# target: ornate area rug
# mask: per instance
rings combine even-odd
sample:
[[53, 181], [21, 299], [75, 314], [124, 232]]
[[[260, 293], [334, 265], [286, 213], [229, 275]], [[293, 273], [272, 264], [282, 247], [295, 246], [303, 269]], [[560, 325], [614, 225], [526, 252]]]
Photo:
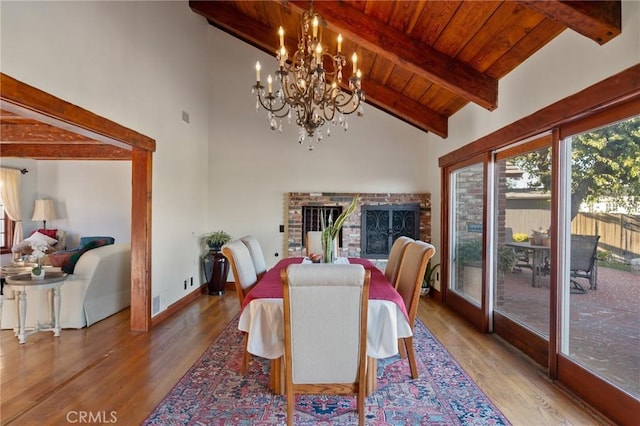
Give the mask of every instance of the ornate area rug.
[[[397, 356], [378, 361], [378, 387], [376, 392], [365, 400], [366, 425], [509, 425], [509, 422], [420, 321], [416, 320], [414, 334], [414, 345], [420, 376], [418, 380], [411, 379], [408, 361]], [[269, 376], [269, 361], [253, 356], [247, 374], [243, 377], [239, 373], [243, 350], [243, 335], [237, 328], [237, 316], [147, 418], [143, 425], [267, 425], [286, 424], [286, 397], [272, 394], [268, 388]], [[356, 396], [296, 396], [296, 410], [294, 421], [296, 425], [357, 425]]]

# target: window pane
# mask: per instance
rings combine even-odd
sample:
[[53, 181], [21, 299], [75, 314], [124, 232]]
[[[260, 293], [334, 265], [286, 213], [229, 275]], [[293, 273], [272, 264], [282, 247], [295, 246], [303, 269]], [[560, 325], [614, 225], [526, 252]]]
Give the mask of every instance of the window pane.
[[636, 117], [596, 130], [574, 136], [563, 141], [569, 154], [571, 191], [564, 200], [567, 220], [570, 224], [565, 239], [567, 250], [566, 256], [568, 267], [563, 272], [564, 279], [562, 285], [564, 295], [561, 352], [592, 372], [636, 397], [640, 397], [640, 270], [634, 270], [632, 265], [640, 256], [640, 134], [640, 118]]
[[550, 224], [551, 176], [551, 152], [549, 146], [526, 152], [526, 147], [518, 154], [498, 161], [496, 165], [496, 230], [494, 287], [495, 291], [495, 310], [532, 331], [548, 339], [550, 323], [550, 265], [549, 261], [550, 241], [548, 230]]
[[483, 164], [476, 164], [453, 172], [451, 177], [452, 193], [451, 217], [452, 245], [451, 265], [452, 277], [450, 281], [450, 289], [462, 296], [479, 305], [481, 304], [483, 267], [482, 262], [482, 241], [484, 220], [483, 215], [484, 197], [483, 199], [484, 181]]

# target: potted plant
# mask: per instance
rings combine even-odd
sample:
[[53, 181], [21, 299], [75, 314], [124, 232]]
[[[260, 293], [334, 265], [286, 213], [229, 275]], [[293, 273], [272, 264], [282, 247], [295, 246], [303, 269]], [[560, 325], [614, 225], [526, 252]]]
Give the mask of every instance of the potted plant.
[[333, 258], [337, 256], [337, 253], [333, 253], [333, 242], [336, 238], [345, 221], [355, 210], [357, 206], [358, 196], [357, 194], [352, 200], [349, 206], [338, 216], [334, 222], [331, 215], [326, 223], [323, 214], [321, 220], [323, 226], [321, 240], [322, 238], [323, 254], [323, 261], [326, 263], [332, 263]]
[[431, 260], [428, 261], [424, 276], [422, 284], [422, 294], [427, 297], [435, 281], [435, 273], [440, 265], [440, 263], [433, 265]]
[[233, 238], [230, 235], [224, 231], [216, 231], [204, 236], [201, 241], [205, 244], [209, 251], [219, 251], [222, 246]]
[[498, 248], [498, 255], [497, 268], [500, 273], [504, 274], [512, 271], [516, 264], [517, 260], [516, 252], [513, 248], [506, 246], [502, 246]]
[[[482, 239], [475, 239], [463, 243], [458, 246], [459, 266], [482, 267]], [[511, 271], [515, 266], [517, 259], [515, 252], [511, 247], [503, 246], [499, 246], [497, 253], [497, 268], [499, 272], [506, 273]]]

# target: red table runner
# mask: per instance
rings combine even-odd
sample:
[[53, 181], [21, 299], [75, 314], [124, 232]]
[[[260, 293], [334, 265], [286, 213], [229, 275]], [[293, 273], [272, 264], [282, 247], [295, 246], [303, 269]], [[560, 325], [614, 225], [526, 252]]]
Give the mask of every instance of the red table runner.
[[[303, 257], [293, 257], [281, 260], [261, 278], [257, 285], [245, 296], [242, 307], [243, 308], [254, 299], [267, 298], [283, 298], [281, 275], [281, 271], [291, 264], [302, 263]], [[402, 298], [385, 277], [384, 273], [373, 264], [369, 259], [359, 258], [349, 258], [349, 263], [362, 265], [365, 269], [371, 271], [371, 275], [369, 295], [369, 300], [387, 300], [396, 303], [408, 319], [406, 308]]]

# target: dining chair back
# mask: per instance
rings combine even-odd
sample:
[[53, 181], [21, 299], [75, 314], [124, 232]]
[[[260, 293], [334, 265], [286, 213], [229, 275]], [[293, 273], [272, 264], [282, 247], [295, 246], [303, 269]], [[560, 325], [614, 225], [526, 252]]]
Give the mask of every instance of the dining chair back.
[[[221, 250], [224, 256], [228, 259], [234, 277], [235, 287], [241, 307], [247, 293], [256, 285], [258, 280], [249, 250], [243, 241], [239, 240], [234, 240], [223, 245]], [[248, 341], [245, 335], [245, 349], [241, 366], [241, 373], [243, 376], [247, 372], [249, 360], [249, 354], [247, 350], [247, 345]]]
[[254, 267], [258, 280], [263, 276], [267, 269], [263, 251], [261, 246], [258, 240], [254, 236], [248, 235], [241, 238], [240, 239], [247, 247], [249, 251]]
[[368, 300], [370, 273], [362, 265], [340, 264], [294, 264], [282, 271], [284, 316], [285, 322], [285, 391], [287, 399], [287, 423], [292, 426], [295, 409], [295, 394], [357, 394], [359, 424], [364, 425], [364, 405], [366, 389], [366, 349]]
[[405, 236], [399, 236], [394, 242], [391, 248], [386, 266], [384, 272], [386, 277], [393, 286], [397, 288], [396, 284], [397, 276], [401, 261], [403, 255], [405, 250], [409, 243], [413, 241], [413, 239]]
[[[421, 241], [412, 241], [407, 246], [402, 257], [397, 279], [397, 290], [402, 297], [408, 314], [410, 327], [413, 329], [418, 307], [421, 288], [428, 262], [435, 253], [435, 247], [428, 243]], [[414, 379], [419, 377], [413, 346], [413, 337], [407, 337], [399, 339], [401, 346], [401, 353], [406, 353], [409, 360], [411, 374]]]
[[222, 250], [223, 255], [228, 259], [234, 278], [235, 285], [240, 304], [241, 306], [246, 294], [256, 284], [258, 280], [254, 265], [248, 247], [240, 240], [234, 240], [223, 245]]

